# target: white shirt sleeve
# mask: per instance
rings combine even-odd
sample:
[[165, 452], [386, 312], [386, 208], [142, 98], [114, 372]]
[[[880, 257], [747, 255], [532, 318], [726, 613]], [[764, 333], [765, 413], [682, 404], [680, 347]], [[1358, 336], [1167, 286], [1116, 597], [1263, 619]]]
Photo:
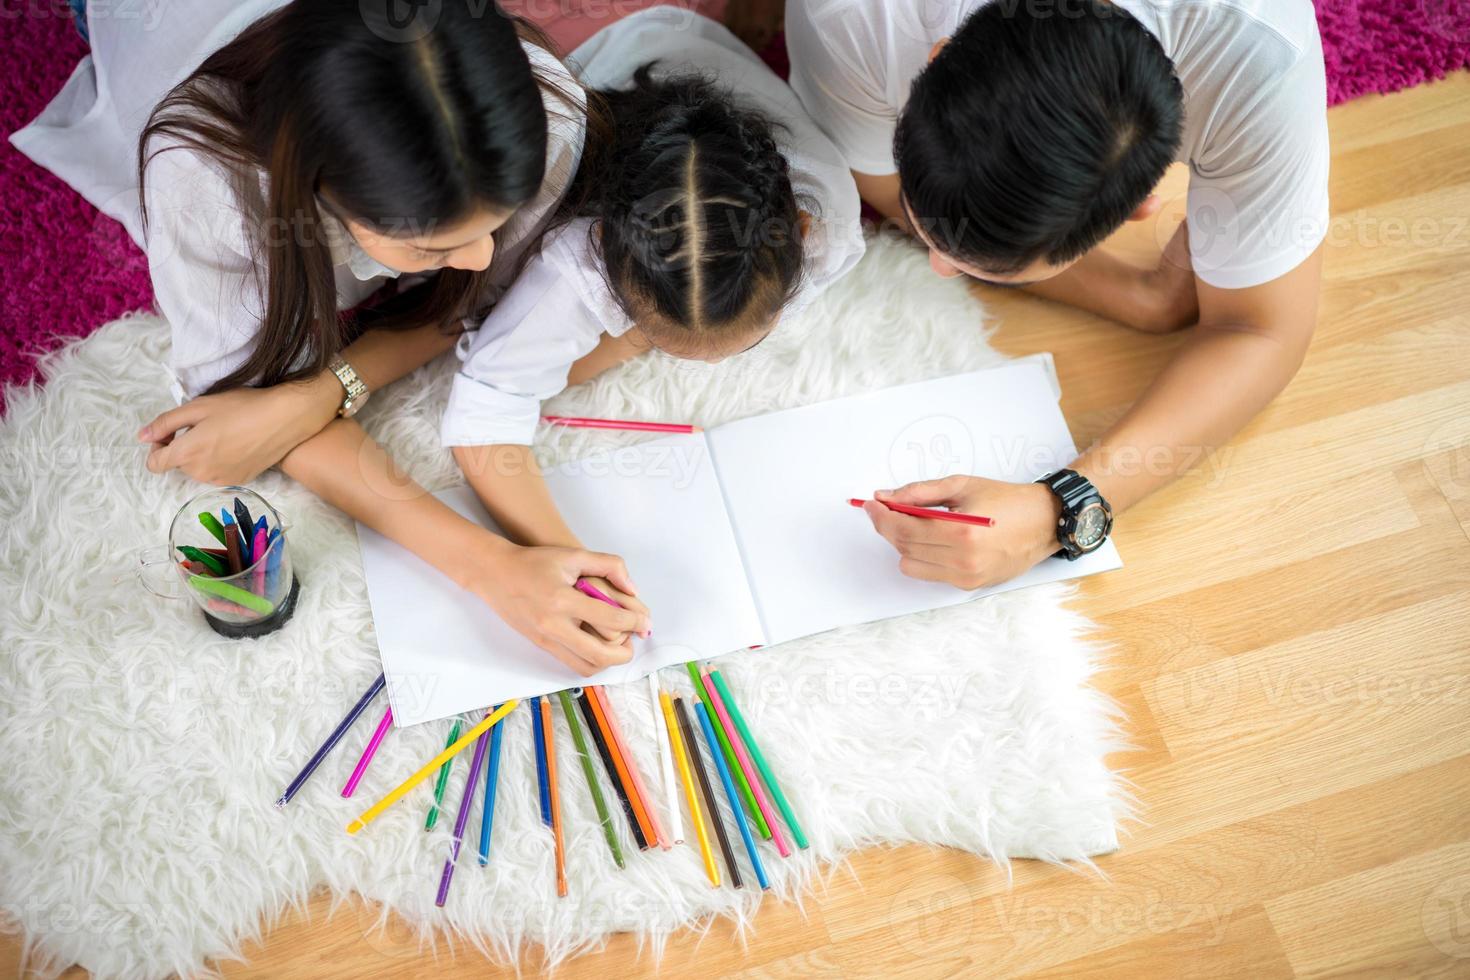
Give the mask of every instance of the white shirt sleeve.
[[1187, 212], [1194, 271], [1204, 282], [1221, 289], [1245, 289], [1276, 280], [1299, 266], [1323, 242], [1330, 225], [1329, 195], [1330, 147], [1326, 115], [1326, 94], [1323, 61], [1318, 50], [1305, 52], [1284, 75], [1260, 82], [1261, 98], [1239, 114], [1242, 122], [1192, 163]]
[[541, 254], [529, 260], [521, 275], [484, 320], [479, 329], [460, 338], [457, 351], [463, 363], [452, 384], [449, 400], [441, 424], [441, 441], [446, 447], [476, 445], [531, 445], [543, 402], [563, 390], [572, 364], [595, 348], [605, 330], [558, 268]]
[[169, 148], [152, 157], [145, 173], [146, 228], [144, 244], [157, 304], [170, 325], [172, 338], [171, 368], [174, 396], [182, 401], [197, 396], [241, 365], [252, 351], [264, 314], [264, 295], [235, 189], [218, 168], [188, 148]]
[[789, 82], [810, 115], [837, 147], [850, 170], [873, 175], [887, 175], [897, 172], [891, 148], [898, 112], [884, 91], [886, 44], [878, 36], [869, 11], [859, 4], [800, 2], [794, 0], [787, 5], [785, 28], [791, 67]]

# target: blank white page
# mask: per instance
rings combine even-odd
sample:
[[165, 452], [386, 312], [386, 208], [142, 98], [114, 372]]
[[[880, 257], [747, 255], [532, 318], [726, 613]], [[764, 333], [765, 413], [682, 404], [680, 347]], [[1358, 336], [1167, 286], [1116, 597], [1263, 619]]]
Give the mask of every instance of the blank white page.
[[973, 592], [907, 578], [898, 571], [898, 553], [874, 531], [868, 518], [846, 501], [918, 480], [960, 473], [1018, 482], [1033, 480], [1071, 462], [1076, 450], [1059, 406], [1047, 358], [1030, 358], [988, 370], [912, 384], [729, 423], [707, 434], [769, 642], [778, 643], [830, 629], [964, 602], [981, 595], [1118, 568], [1122, 563], [1112, 542], [1076, 562], [1053, 558], [1000, 587]]
[[[668, 437], [596, 454], [546, 474], [549, 487], [568, 524], [589, 549], [622, 555], [653, 617], [653, 638], [635, 642], [635, 660], [586, 680], [513, 630], [484, 603], [408, 551], [359, 524], [358, 531], [374, 621], [396, 724], [406, 726], [483, 708], [503, 700], [553, 692], [589, 683], [618, 683], [634, 680], [659, 667], [713, 656], [765, 642], [703, 435]], [[437, 494], [440, 499], [477, 524], [494, 526], [471, 489], [464, 487]]]

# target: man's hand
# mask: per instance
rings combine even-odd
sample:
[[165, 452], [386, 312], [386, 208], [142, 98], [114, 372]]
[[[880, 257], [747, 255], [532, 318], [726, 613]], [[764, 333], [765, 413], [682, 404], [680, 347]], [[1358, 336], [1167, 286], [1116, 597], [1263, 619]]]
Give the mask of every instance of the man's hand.
[[[907, 576], [925, 580], [945, 582], [967, 591], [999, 584], [1022, 573], [1059, 550], [1055, 529], [1061, 510], [1054, 494], [1045, 485], [1008, 483], [969, 476], [954, 476], [939, 480], [913, 483], [894, 491], [880, 491], [863, 507], [876, 529], [902, 556], [898, 567]], [[891, 511], [878, 500], [924, 507], [946, 507], [957, 512], [991, 517], [996, 524], [987, 527], [909, 516]]]
[[1143, 292], [1142, 306], [1147, 314], [1129, 325], [1145, 332], [1164, 333], [1183, 329], [1198, 323], [1200, 315], [1199, 295], [1191, 257], [1187, 224], [1182, 222], [1163, 252], [1158, 267], [1142, 274]]
[[147, 458], [147, 468], [156, 474], [178, 469], [197, 481], [219, 485], [246, 484], [281, 461], [293, 449], [322, 430], [334, 418], [342, 396], [341, 384], [329, 371], [313, 380], [264, 388], [241, 388], [196, 398], [155, 418], [138, 432], [138, 441], [153, 444]]

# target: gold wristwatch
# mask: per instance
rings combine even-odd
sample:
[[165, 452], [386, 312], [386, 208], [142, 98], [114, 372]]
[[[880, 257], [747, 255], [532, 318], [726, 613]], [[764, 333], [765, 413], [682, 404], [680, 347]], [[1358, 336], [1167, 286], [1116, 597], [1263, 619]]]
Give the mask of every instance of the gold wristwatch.
[[371, 392], [353, 368], [339, 353], [334, 355], [329, 365], [330, 369], [338, 378], [345, 390], [344, 400], [338, 410], [338, 417], [349, 418], [356, 414], [369, 399]]

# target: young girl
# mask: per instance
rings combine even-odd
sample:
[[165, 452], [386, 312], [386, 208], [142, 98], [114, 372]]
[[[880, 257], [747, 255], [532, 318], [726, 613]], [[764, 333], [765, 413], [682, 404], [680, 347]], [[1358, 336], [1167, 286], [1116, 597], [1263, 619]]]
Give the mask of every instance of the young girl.
[[789, 89], [728, 31], [711, 21], [670, 7], [641, 11], [605, 29], [570, 56], [583, 84], [598, 91], [610, 117], [611, 134], [603, 146], [591, 140], [577, 181], [589, 192], [580, 216], [553, 234], [477, 332], [460, 340], [462, 370], [455, 379], [441, 433], [483, 502], [510, 536], [526, 543], [575, 547], [580, 544], [559, 515], [529, 452], [542, 401], [567, 385], [652, 347], [681, 358], [717, 361], [756, 346], [786, 313], [799, 308], [855, 264], [863, 250], [856, 190], [837, 152], [803, 113]]
[[[629, 649], [583, 630], [588, 623], [609, 638], [638, 627], [640, 616], [588, 602], [570, 586], [587, 573], [626, 583], [618, 560], [577, 550], [519, 548], [466, 521], [405, 480], [351, 417], [369, 394], [448, 350], [462, 318], [486, 306], [564, 193], [579, 157], [584, 121], [579, 88], [559, 62], [493, 5], [464, 0], [405, 6], [386, 0], [163, 0], [149, 8], [150, 20], [96, 15], [89, 24], [93, 52], [41, 118], [15, 138], [17, 145], [121, 220], [146, 249], [158, 304], [172, 327], [174, 388], [185, 404], [143, 426], [150, 470], [178, 469], [208, 482], [244, 482], [274, 464], [326, 499], [437, 566], [538, 642], [596, 663], [621, 662]], [[394, 290], [366, 332], [347, 310]]]

